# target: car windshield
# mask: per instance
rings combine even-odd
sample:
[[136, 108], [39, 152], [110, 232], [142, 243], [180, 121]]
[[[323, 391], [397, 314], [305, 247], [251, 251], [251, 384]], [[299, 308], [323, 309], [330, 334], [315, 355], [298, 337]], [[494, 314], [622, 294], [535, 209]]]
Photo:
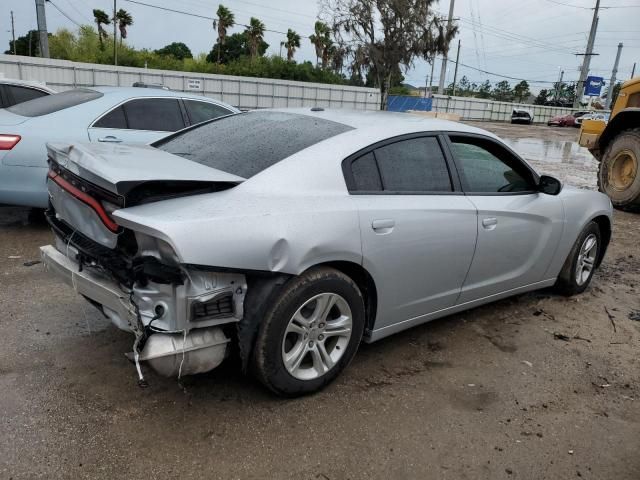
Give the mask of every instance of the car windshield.
[[48, 114], [97, 99], [104, 95], [97, 91], [89, 89], [74, 89], [56, 94], [45, 96], [9, 107], [7, 110], [15, 114], [27, 117], [36, 117]]
[[249, 178], [282, 160], [312, 145], [352, 129], [352, 127], [339, 123], [311, 116], [286, 112], [264, 111], [254, 111], [221, 118], [174, 135], [153, 144], [157, 148], [207, 166], [245, 178]]

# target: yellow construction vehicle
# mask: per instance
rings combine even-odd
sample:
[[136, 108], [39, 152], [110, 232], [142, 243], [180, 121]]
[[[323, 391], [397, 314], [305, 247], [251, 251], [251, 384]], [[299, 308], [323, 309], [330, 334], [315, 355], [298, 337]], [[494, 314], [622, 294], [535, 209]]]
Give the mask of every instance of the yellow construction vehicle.
[[615, 208], [640, 211], [640, 77], [636, 77], [623, 83], [607, 124], [598, 120], [583, 120], [579, 138], [579, 144], [589, 149], [594, 156], [599, 162], [598, 177], [598, 184], [599, 190], [607, 194]]

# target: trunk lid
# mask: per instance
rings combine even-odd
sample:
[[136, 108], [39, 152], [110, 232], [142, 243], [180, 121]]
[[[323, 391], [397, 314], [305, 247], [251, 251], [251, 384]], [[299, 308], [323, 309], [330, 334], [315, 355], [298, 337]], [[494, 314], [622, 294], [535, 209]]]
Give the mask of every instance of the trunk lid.
[[[48, 178], [48, 186], [51, 207], [48, 218], [58, 236], [75, 244], [80, 237], [85, 245], [93, 243], [103, 248], [118, 249], [128, 242], [126, 248], [130, 253], [132, 233], [119, 226], [112, 216], [113, 212], [120, 209], [166, 199], [225, 190], [241, 183], [244, 179], [148, 146], [85, 144], [66, 144], [48, 143], [47, 148], [50, 167]], [[92, 254], [85, 252], [89, 258]]]
[[73, 144], [47, 143], [48, 157], [62, 167], [74, 174], [108, 191], [125, 196], [138, 186], [150, 182], [192, 182], [206, 184], [218, 184], [223, 183], [235, 185], [242, 182], [243, 178], [214, 169], [152, 147], [114, 144], [91, 144], [81, 143]]
[[[28, 120], [28, 117], [21, 116], [10, 112], [6, 109], [0, 109], [0, 128], [9, 126], [13, 126], [21, 124]], [[11, 132], [0, 132], [3, 133], [13, 133]]]

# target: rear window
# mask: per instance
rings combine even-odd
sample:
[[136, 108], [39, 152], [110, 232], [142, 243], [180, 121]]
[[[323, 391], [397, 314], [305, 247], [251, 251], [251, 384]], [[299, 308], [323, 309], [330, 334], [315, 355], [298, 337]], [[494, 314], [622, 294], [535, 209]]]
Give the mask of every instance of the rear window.
[[282, 160], [304, 149], [322, 141], [350, 130], [352, 127], [339, 123], [315, 117], [299, 114], [269, 111], [256, 111], [224, 117], [204, 124], [152, 144], [157, 148], [207, 166], [245, 178], [249, 178]]
[[7, 110], [15, 114], [27, 117], [36, 117], [52, 113], [87, 102], [100, 98], [103, 94], [94, 90], [88, 89], [75, 89], [35, 99], [9, 107]]

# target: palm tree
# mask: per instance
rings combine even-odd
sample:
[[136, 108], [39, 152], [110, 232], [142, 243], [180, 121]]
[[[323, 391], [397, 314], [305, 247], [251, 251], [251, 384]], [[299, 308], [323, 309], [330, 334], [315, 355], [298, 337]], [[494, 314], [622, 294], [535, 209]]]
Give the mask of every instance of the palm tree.
[[265, 25], [258, 19], [251, 16], [249, 24], [246, 29], [245, 32], [248, 38], [250, 54], [251, 58], [255, 58], [258, 54], [259, 48], [263, 40], [264, 35], [265, 31]]
[[287, 34], [287, 41], [283, 44], [287, 49], [287, 60], [292, 61], [296, 49], [300, 47], [300, 42], [301, 38], [300, 35], [291, 29], [288, 29]]
[[325, 46], [329, 40], [330, 28], [324, 23], [320, 21], [315, 21], [314, 32], [309, 38], [311, 43], [314, 45], [316, 54], [316, 66], [319, 62], [319, 59], [323, 58], [325, 50]]
[[103, 51], [104, 47], [103, 41], [108, 36], [102, 25], [110, 25], [111, 21], [107, 13], [102, 10], [98, 9], [93, 9], [94, 20], [97, 25], [100, 44], [100, 47]]
[[333, 41], [329, 38], [328, 33], [323, 42], [322, 57], [322, 69], [326, 69], [333, 54], [336, 48], [334, 45]]
[[120, 32], [120, 44], [122, 44], [122, 40], [127, 38], [127, 27], [133, 25], [133, 19], [131, 15], [127, 11], [123, 9], [119, 9], [115, 16], [115, 21], [117, 21]]
[[220, 3], [216, 13], [218, 18], [215, 21], [214, 19], [213, 26], [215, 30], [217, 27], [218, 39], [219, 46], [218, 44], [217, 62], [220, 63], [221, 48], [225, 41], [227, 34], [228, 29], [233, 27], [235, 23], [235, 18], [233, 13], [229, 9], [225, 7]]

